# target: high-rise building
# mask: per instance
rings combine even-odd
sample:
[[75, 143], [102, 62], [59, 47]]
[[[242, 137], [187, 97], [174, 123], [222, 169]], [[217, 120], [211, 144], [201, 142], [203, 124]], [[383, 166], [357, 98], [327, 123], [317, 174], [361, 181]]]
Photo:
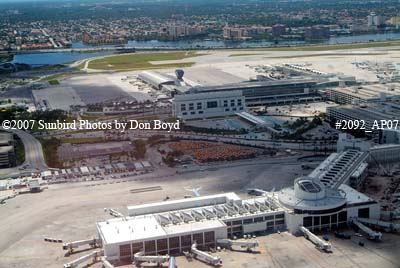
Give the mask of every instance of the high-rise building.
[[380, 25], [384, 24], [384, 18], [382, 16], [378, 15], [375, 14], [377, 13], [372, 12], [367, 18], [368, 25], [369, 27], [376, 26], [382, 26]]
[[325, 26], [311, 26], [313, 27], [309, 27], [305, 28], [304, 33], [304, 37], [308, 39], [314, 39], [327, 38], [330, 36], [330, 32], [329, 27]]
[[239, 28], [229, 27], [224, 27], [223, 30], [223, 37], [226, 39], [239, 39], [243, 37], [243, 29]]
[[272, 36], [274, 37], [278, 37], [285, 34], [286, 32], [286, 27], [284, 25], [280, 24], [275, 24], [277, 25], [272, 26]]

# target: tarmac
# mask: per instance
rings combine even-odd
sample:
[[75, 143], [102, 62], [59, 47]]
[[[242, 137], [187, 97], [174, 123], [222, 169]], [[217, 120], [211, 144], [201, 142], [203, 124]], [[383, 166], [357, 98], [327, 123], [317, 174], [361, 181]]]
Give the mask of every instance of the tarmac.
[[[88, 182], [52, 185], [41, 193], [20, 195], [0, 206], [0, 222], [0, 267], [60, 267], [64, 264], [90, 252], [90, 248], [79, 251], [67, 257], [60, 243], [45, 242], [44, 237], [61, 239], [66, 242], [76, 240], [92, 238], [96, 235], [95, 223], [112, 217], [104, 212], [104, 208], [113, 208], [125, 214], [127, 205], [161, 201], [167, 196], [171, 199], [178, 199], [190, 193], [183, 188], [202, 187], [201, 195], [233, 191], [244, 197], [248, 195], [243, 191], [253, 186], [269, 190], [275, 186], [277, 190], [292, 184], [293, 180], [304, 172], [294, 157], [287, 158], [287, 164], [278, 163], [267, 164], [268, 160], [238, 161], [235, 165], [222, 163], [203, 171], [188, 171], [182, 174], [176, 174], [175, 169], [161, 169], [152, 174], [143, 175], [126, 182], [112, 181]], [[260, 253], [227, 252], [216, 252], [223, 259], [224, 267], [317, 267], [372, 267], [399, 267], [400, 240], [397, 235], [384, 234], [383, 243], [374, 243], [365, 240], [365, 247], [358, 246], [357, 237], [350, 241], [337, 240], [331, 235], [334, 253], [329, 254], [318, 251], [311, 243], [303, 238], [283, 232], [257, 237], [261, 244]], [[209, 266], [197, 260], [190, 262], [183, 256], [178, 256], [177, 261], [178, 267], [200, 268]], [[149, 192], [131, 193], [129, 189], [160, 186], [160, 190]], [[90, 267], [102, 267], [99, 263]]]

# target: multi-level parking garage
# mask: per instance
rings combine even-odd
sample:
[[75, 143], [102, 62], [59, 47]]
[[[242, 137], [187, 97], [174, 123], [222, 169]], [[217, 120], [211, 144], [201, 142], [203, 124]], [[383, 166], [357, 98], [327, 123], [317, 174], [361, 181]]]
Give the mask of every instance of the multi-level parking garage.
[[366, 160], [368, 156], [368, 152], [363, 152], [356, 150], [348, 150], [340, 154], [336, 153], [331, 154], [321, 165], [312, 172], [309, 176], [310, 177], [321, 182], [324, 186], [336, 189], [343, 183], [346, 183], [351, 176], [354, 172], [360, 165], [360, 164]]

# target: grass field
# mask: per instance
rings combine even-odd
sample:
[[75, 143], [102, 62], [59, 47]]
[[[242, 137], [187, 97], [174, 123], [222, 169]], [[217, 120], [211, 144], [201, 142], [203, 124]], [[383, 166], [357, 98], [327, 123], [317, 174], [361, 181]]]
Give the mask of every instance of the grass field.
[[112, 56], [106, 57], [99, 59], [94, 60], [90, 62], [88, 67], [89, 69], [110, 70], [120, 71], [131, 70], [137, 70], [154, 69], [163, 68], [184, 67], [188, 67], [193, 66], [194, 62], [177, 63], [165, 64], [152, 64], [151, 61], [160, 61], [179, 60], [203, 55], [205, 54], [199, 54], [192, 52], [178, 52], [156, 53], [127, 54], [123, 55]]
[[15, 153], [16, 161], [17, 165], [21, 165], [25, 160], [25, 148], [21, 140], [19, 138], [15, 140]]
[[60, 84], [58, 80], [54, 79], [50, 80], [48, 80], [49, 84], [52, 85], [59, 85]]
[[61, 168], [62, 166], [58, 159], [58, 157], [57, 152], [58, 148], [61, 144], [60, 140], [53, 137], [54, 138], [48, 139], [39, 139], [42, 145], [44, 155], [46, 164], [50, 167]]
[[54, 80], [58, 80], [56, 81], [59, 82], [58, 79], [63, 77], [66, 74], [61, 73], [50, 75], [46, 77], [44, 77], [41, 79], [39, 80], [44, 81], [49, 81], [50, 84], [50, 81]]

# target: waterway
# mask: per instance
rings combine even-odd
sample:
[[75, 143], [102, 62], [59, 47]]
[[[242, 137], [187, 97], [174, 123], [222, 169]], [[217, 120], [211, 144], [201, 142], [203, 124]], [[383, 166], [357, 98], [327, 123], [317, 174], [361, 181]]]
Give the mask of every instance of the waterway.
[[[125, 46], [134, 47], [152, 48], [157, 47], [189, 49], [190, 48], [215, 48], [234, 47], [239, 48], [262, 47], [266, 47], [276, 45], [301, 45], [308, 44], [311, 42], [299, 41], [282, 41], [277, 44], [269, 41], [252, 41], [236, 42], [214, 41], [161, 41], [153, 40], [151, 41], [129, 41]], [[46, 53], [19, 54], [14, 56], [13, 63], [24, 63], [36, 66], [52, 64], [62, 64], [88, 58], [112, 54], [111, 50], [101, 52], [80, 53], [74, 52]], [[400, 39], [400, 33], [376, 33], [378, 34], [353, 35], [334, 37], [314, 43], [327, 44], [333, 44], [356, 43], [372, 41], [380, 41]], [[79, 48], [94, 47], [81, 42], [72, 43], [72, 48]], [[111, 45], [105, 45], [97, 47], [108, 47]]]

